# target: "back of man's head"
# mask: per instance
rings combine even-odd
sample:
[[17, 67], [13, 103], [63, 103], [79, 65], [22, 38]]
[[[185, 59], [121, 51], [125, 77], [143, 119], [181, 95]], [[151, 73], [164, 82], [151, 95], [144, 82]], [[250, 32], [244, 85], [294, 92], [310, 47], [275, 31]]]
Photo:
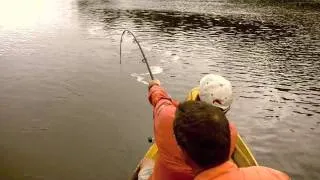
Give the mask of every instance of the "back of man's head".
[[213, 106], [204, 102], [198, 101], [187, 101], [180, 104], [179, 105], [176, 111], [176, 115], [174, 123], [174, 133], [178, 144], [186, 153], [199, 168], [207, 169], [208, 168], [215, 167], [227, 161], [229, 157], [230, 145], [230, 134], [229, 123], [221, 109]]

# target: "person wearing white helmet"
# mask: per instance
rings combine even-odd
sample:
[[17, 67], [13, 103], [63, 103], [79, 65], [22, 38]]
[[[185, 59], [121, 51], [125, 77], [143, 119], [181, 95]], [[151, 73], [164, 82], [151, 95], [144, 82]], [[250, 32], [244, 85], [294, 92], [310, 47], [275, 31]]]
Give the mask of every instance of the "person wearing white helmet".
[[230, 82], [230, 81], [219, 75], [213, 74], [208, 74], [201, 79], [198, 87], [192, 89], [189, 93], [187, 97], [187, 100], [198, 100], [206, 102], [222, 109], [225, 113], [229, 110], [233, 100], [232, 86]]

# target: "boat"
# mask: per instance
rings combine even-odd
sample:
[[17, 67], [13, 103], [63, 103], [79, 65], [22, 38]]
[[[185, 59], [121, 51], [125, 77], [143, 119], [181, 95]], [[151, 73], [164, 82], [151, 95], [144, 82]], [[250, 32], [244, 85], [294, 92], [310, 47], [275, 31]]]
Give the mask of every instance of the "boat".
[[[232, 161], [239, 167], [259, 166], [253, 154], [250, 149], [247, 145], [244, 140], [239, 133], [237, 136], [237, 141], [234, 152], [233, 153], [231, 157], [231, 161]], [[155, 161], [157, 160], [158, 151], [157, 144], [153, 143], [143, 157], [151, 159]], [[198, 97], [198, 88], [194, 88], [189, 92], [187, 97], [186, 100], [196, 100]], [[136, 169], [131, 179], [132, 180], [138, 180], [139, 167], [139, 163]]]

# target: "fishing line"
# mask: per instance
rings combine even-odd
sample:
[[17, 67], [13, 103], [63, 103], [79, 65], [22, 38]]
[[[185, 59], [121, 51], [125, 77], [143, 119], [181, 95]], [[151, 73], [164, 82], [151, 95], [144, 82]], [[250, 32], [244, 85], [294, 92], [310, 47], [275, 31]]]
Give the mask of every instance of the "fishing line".
[[120, 65], [122, 62], [122, 57], [121, 59], [122, 51], [122, 44], [123, 36], [127, 33], [133, 36], [134, 40], [137, 44], [143, 57], [142, 62], [146, 64], [148, 71], [152, 80], [154, 80], [154, 77], [150, 68], [149, 65], [147, 58], [146, 58], [144, 53], [139, 42], [136, 37], [132, 32], [128, 30], [124, 30], [121, 36], [120, 43]]

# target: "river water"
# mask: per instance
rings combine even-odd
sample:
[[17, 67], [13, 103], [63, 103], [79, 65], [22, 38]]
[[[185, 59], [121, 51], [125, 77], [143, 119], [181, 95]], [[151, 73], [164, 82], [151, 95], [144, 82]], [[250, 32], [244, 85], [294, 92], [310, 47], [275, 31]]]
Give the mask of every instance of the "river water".
[[231, 121], [235, 123], [256, 156], [260, 164], [287, 172], [294, 179], [318, 179], [320, 175], [320, 87], [320, 19], [319, 10], [237, 4], [222, 0], [203, 1], [197, 0], [188, 1], [178, 0], [34, 0], [25, 1], [17, 0], [0, 0], [0, 179], [126, 179], [131, 173], [149, 145], [145, 137], [152, 135], [152, 118], [151, 109], [146, 98], [146, 84], [148, 74], [137, 46], [130, 36], [126, 36], [123, 45], [123, 64], [119, 65], [119, 40], [123, 29], [130, 29], [138, 37], [155, 74], [172, 96], [179, 100], [183, 100], [188, 90], [196, 85], [202, 76], [209, 73], [215, 73], [225, 76], [232, 82], [234, 90], [234, 102], [228, 116]]

